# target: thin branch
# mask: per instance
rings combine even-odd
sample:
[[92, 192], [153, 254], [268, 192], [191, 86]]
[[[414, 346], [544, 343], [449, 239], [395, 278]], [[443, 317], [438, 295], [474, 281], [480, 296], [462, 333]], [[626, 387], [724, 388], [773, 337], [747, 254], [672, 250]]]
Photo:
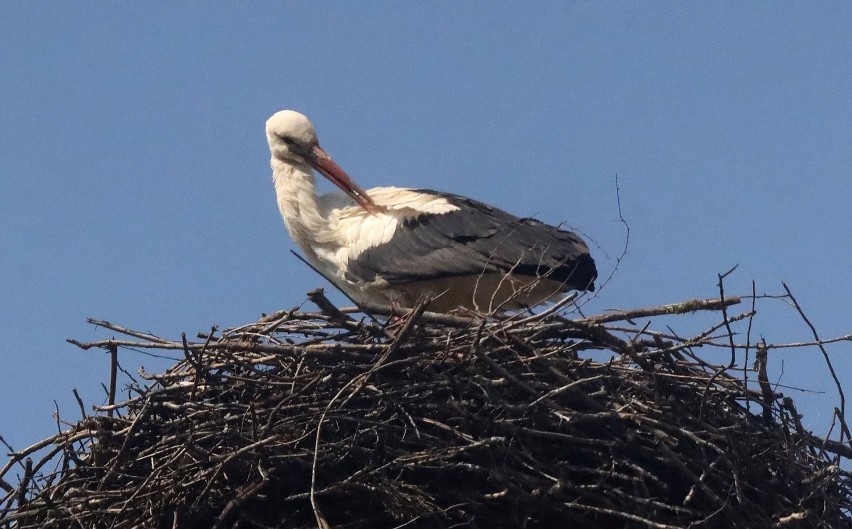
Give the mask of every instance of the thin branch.
[[738, 304], [742, 301], [740, 297], [731, 297], [729, 298], [723, 298], [699, 300], [689, 300], [684, 302], [662, 305], [655, 307], [636, 309], [624, 311], [613, 311], [579, 320], [591, 323], [605, 323], [617, 321], [627, 321], [639, 318], [666, 315], [673, 315], [691, 313], [699, 311], [717, 311], [729, 306]]
[[[845, 419], [845, 395], [841, 384], [828, 354], [823, 345], [824, 342], [820, 339], [816, 329], [804, 312], [800, 305], [785, 282], [781, 282], [790, 300], [800, 316], [807, 325], [811, 331], [815, 341], [824, 358], [839, 394], [840, 402], [840, 417]], [[845, 437], [841, 432], [841, 443]]]

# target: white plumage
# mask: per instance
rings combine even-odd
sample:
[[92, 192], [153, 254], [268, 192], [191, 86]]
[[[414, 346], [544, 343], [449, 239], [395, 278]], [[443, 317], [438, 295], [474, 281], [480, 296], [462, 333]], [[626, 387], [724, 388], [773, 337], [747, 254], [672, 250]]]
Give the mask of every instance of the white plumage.
[[[396, 303], [410, 307], [422, 293], [438, 296], [429, 309], [446, 311], [459, 306], [485, 311], [540, 304], [570, 289], [593, 290], [594, 264], [584, 243], [573, 234], [529, 219], [521, 219], [481, 203], [450, 194], [385, 186], [363, 191], [320, 147], [312, 125], [304, 115], [287, 110], [274, 114], [265, 124], [278, 205], [290, 234], [311, 262], [357, 301], [378, 304]], [[314, 168], [346, 192], [317, 195]]]

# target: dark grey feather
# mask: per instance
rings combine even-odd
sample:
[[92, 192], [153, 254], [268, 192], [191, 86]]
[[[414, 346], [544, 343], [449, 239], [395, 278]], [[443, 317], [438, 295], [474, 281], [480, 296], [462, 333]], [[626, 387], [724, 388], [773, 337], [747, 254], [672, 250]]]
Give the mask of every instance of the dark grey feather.
[[574, 233], [551, 226], [530, 218], [519, 218], [495, 207], [461, 196], [429, 190], [412, 190], [441, 197], [461, 209], [443, 214], [426, 214], [407, 219], [397, 227], [392, 240], [365, 251], [348, 264], [347, 279], [373, 282], [378, 276], [391, 284], [407, 283], [463, 275], [512, 272], [517, 275], [550, 278], [576, 290], [594, 290], [594, 281], [597, 274], [595, 264], [584, 241]]

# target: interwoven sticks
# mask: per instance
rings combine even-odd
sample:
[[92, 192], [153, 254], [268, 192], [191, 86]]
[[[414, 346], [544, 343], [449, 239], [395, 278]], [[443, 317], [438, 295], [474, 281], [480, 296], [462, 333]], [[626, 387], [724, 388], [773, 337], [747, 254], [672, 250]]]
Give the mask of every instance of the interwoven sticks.
[[[184, 356], [171, 369], [125, 389], [125, 399], [102, 407], [63, 433], [16, 453], [0, 474], [8, 487], [0, 507], [0, 528], [64, 527], [405, 528], [471, 527], [674, 528], [850, 527], [849, 439], [824, 440], [803, 429], [793, 402], [759, 377], [772, 345], [762, 346], [764, 361], [743, 380], [743, 365], [728, 370], [698, 357], [701, 347], [745, 348], [727, 329], [746, 324], [753, 314], [729, 315], [709, 329], [687, 340], [633, 319], [659, 317], [688, 318], [700, 309], [720, 314], [740, 299], [702, 300], [573, 320], [559, 314], [496, 321], [429, 314], [421, 307], [384, 325], [355, 315], [279, 313], [243, 327], [190, 340], [170, 341], [103, 322], [96, 322], [127, 338], [86, 344], [82, 348], [165, 350]], [[13, 484], [26, 459], [40, 451], [28, 470]]]

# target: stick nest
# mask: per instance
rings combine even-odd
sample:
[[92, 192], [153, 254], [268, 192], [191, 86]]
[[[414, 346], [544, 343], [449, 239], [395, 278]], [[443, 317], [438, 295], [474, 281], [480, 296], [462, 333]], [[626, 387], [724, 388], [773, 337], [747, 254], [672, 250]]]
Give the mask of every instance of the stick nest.
[[[849, 514], [852, 486], [847, 470], [850, 453], [842, 414], [836, 415], [840, 440], [821, 439], [804, 429], [792, 401], [767, 383], [766, 358], [773, 345], [744, 343], [735, 326], [749, 324], [754, 310], [731, 317], [726, 309], [740, 300], [734, 297], [571, 319], [552, 311], [532, 317], [496, 321], [429, 314], [421, 306], [385, 324], [370, 319], [354, 320], [331, 308], [321, 313], [280, 312], [243, 327], [177, 342], [95, 321], [127, 338], [78, 345], [111, 351], [114, 373], [120, 349], [143, 349], [180, 357], [164, 374], [142, 374], [146, 382], [131, 381], [117, 403], [114, 377], [109, 403], [54, 437], [15, 453], [0, 474], [6, 493], [0, 506], [1, 528], [407, 528], [687, 528], [852, 527]], [[700, 310], [719, 316], [718, 323], [689, 340], [633, 323], [634, 319], [665, 314], [695, 314]], [[731, 365], [712, 365], [694, 354], [701, 347], [731, 352]], [[748, 350], [757, 361], [753, 369], [733, 364]]]

